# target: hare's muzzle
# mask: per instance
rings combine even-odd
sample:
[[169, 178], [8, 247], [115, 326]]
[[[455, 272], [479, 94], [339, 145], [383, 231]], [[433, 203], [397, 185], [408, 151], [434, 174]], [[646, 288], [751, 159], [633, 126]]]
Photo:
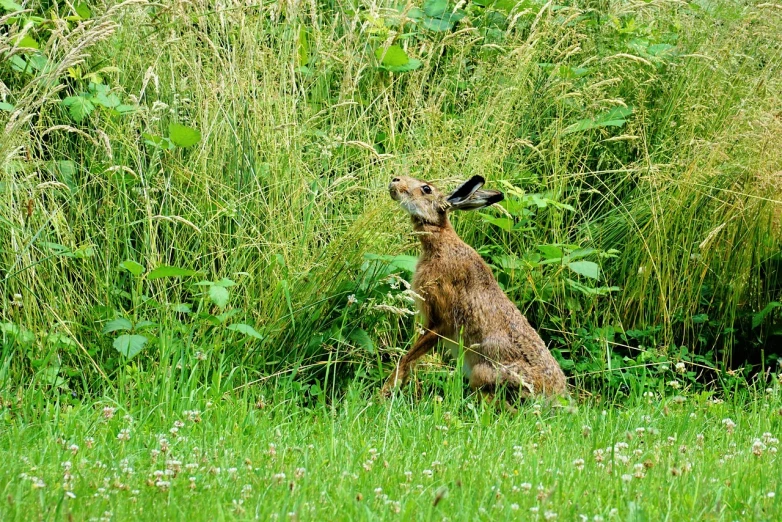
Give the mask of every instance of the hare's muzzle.
[[388, 187], [390, 195], [394, 200], [398, 200], [401, 187], [399, 187], [400, 182], [401, 182], [400, 178], [396, 177], [392, 179], [392, 180]]

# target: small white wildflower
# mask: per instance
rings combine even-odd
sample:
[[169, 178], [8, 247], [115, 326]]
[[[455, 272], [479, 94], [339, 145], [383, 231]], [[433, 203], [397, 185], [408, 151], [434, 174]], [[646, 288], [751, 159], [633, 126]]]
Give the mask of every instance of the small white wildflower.
[[130, 430], [126, 428], [124, 428], [118, 433], [117, 438], [120, 441], [124, 442], [130, 440]]
[[581, 470], [583, 470], [585, 462], [584, 459], [580, 458], [573, 461], [573, 466], [580, 471]]
[[104, 417], [104, 418], [109, 419], [113, 418], [115, 414], [116, 410], [116, 408], [108, 406], [107, 406], [103, 408], [102, 413]]
[[675, 370], [679, 373], [684, 373], [686, 369], [685, 364], [684, 362], [679, 362], [675, 364]]

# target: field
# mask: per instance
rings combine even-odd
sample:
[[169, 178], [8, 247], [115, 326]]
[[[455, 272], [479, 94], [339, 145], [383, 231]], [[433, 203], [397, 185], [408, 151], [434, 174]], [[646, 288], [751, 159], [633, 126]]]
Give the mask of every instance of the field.
[[[321, 518], [484, 519], [769, 520], [779, 519], [780, 351], [782, 335], [782, 37], [782, 8], [778, 3], [734, 0], [545, 2], [541, 0], [240, 2], [0, 0], [0, 424], [0, 519], [9, 520]], [[400, 172], [450, 187], [476, 173], [507, 196], [500, 205], [454, 217], [454, 228], [488, 262], [502, 288], [539, 331], [570, 380], [570, 405], [522, 404], [518, 416], [500, 412], [471, 395], [454, 363], [437, 351], [424, 359], [412, 384], [386, 402], [377, 397], [382, 381], [421, 328], [408, 288], [419, 246], [404, 212], [388, 197], [387, 182]]]
[[6, 418], [0, 445], [3, 520], [161, 520], [267, 520], [380, 519], [397, 520], [778, 520], [782, 514], [780, 480], [782, 464], [777, 454], [782, 412], [778, 386], [767, 393], [724, 402], [703, 396], [661, 398], [653, 394], [623, 405], [586, 405], [553, 411], [545, 406], [529, 404], [516, 416], [501, 415], [472, 398], [440, 397], [414, 401], [404, 398], [381, 404], [367, 402], [365, 390], [352, 390], [336, 406], [304, 408], [282, 394], [256, 397], [240, 394], [209, 403], [178, 398], [158, 404], [133, 403], [126, 406], [105, 399], [85, 407], [65, 408], [58, 405], [20, 404], [12, 419]]

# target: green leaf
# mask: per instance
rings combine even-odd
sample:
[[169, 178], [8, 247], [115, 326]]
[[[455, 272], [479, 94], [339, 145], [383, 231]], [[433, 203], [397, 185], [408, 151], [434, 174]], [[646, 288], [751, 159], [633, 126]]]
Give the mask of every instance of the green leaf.
[[229, 288], [230, 287], [235, 286], [235, 282], [227, 278], [222, 278], [221, 280], [214, 283], [214, 285], [220, 286], [225, 288]]
[[417, 59], [410, 59], [405, 65], [397, 66], [389, 66], [385, 68], [392, 72], [402, 73], [403, 72], [409, 72], [418, 69], [422, 66], [422, 62]]
[[187, 126], [175, 123], [171, 123], [169, 126], [169, 137], [175, 145], [183, 148], [190, 147], [198, 143], [201, 139], [201, 133], [197, 129]]
[[384, 67], [397, 67], [406, 65], [409, 61], [409, 58], [405, 51], [398, 45], [390, 45], [387, 49], [379, 48], [375, 51], [375, 55]]
[[543, 255], [545, 259], [561, 259], [563, 255], [562, 249], [556, 246], [552, 245], [538, 245], [537, 248]]
[[82, 1], [83, 2], [78, 2], [74, 5], [74, 9], [79, 17], [86, 20], [92, 18], [92, 13], [87, 3]]
[[8, 112], [12, 112], [14, 110], [14, 106], [12, 104], [4, 102], [0, 102], [0, 110]]
[[93, 101], [97, 104], [107, 108], [113, 108], [118, 107], [121, 103], [121, 101], [117, 95], [112, 93], [111, 94], [107, 94], [103, 92], [99, 92], [94, 96]]
[[297, 64], [300, 66], [304, 66], [308, 65], [309, 61], [309, 41], [307, 31], [304, 25], [301, 25], [299, 30], [298, 37], [297, 56], [298, 60]]
[[0, 7], [9, 12], [14, 12], [23, 11], [24, 7], [10, 0], [0, 0]]
[[113, 346], [116, 350], [129, 359], [132, 358], [141, 352], [148, 340], [144, 335], [131, 335], [125, 334], [116, 338], [113, 343]]
[[512, 219], [507, 217], [496, 217], [485, 214], [481, 214], [484, 221], [491, 224], [496, 226], [505, 231], [510, 231], [513, 229], [514, 223]]
[[455, 22], [451, 21], [451, 19], [447, 17], [445, 18], [440, 18], [426, 17], [423, 21], [423, 27], [432, 31], [439, 32], [443, 32], [448, 31], [452, 29]]
[[62, 104], [68, 108], [70, 116], [78, 123], [84, 120], [95, 108], [92, 102], [88, 98], [81, 96], [71, 96], [62, 100]]
[[11, 41], [13, 44], [20, 48], [39, 49], [40, 47], [39, 43], [33, 38], [28, 34], [20, 38], [12, 38]]
[[246, 324], [238, 323], [227, 326], [227, 329], [241, 333], [247, 336], [262, 340], [264, 337], [251, 326]]
[[416, 256], [402, 255], [395, 256], [387, 255], [380, 255], [368, 253], [364, 255], [364, 258], [373, 261], [383, 261], [396, 268], [397, 269], [406, 271], [411, 273], [415, 273], [415, 268], [418, 260]]
[[423, 5], [423, 10], [428, 16], [433, 17], [439, 17], [447, 11], [448, 7], [448, 0], [426, 0]]
[[776, 301], [772, 301], [767, 304], [762, 310], [752, 316], [752, 329], [757, 328], [762, 323], [766, 316], [770, 313], [776, 308], [782, 306], [782, 304]]
[[119, 266], [124, 269], [131, 273], [132, 275], [137, 277], [143, 273], [144, 269], [142, 265], [132, 260], [127, 260], [119, 264]]
[[568, 134], [580, 131], [604, 127], [622, 127], [626, 122], [626, 117], [633, 113], [633, 108], [620, 106], [614, 108], [595, 117], [582, 120], [580, 120], [564, 129], [563, 134]]
[[229, 300], [229, 293], [227, 289], [221, 286], [213, 285], [209, 289], [209, 297], [212, 302], [222, 309], [226, 306]]
[[139, 107], [135, 105], [125, 104], [120, 104], [113, 108], [120, 114], [127, 114], [137, 112], [139, 109]]
[[133, 324], [126, 318], [121, 317], [110, 321], [106, 323], [106, 324], [102, 330], [103, 335], [111, 332], [125, 330], [123, 331], [128, 331], [133, 328]]
[[370, 353], [375, 353], [375, 347], [373, 342], [369, 335], [365, 330], [361, 329], [357, 329], [352, 331], [348, 337], [353, 341], [360, 347]]
[[599, 265], [593, 262], [589, 261], [576, 261], [568, 264], [568, 267], [574, 272], [578, 274], [595, 280], [599, 279]]
[[152, 280], [169, 277], [191, 276], [197, 273], [195, 271], [167, 265], [161, 265], [150, 272], [147, 276], [147, 280]]

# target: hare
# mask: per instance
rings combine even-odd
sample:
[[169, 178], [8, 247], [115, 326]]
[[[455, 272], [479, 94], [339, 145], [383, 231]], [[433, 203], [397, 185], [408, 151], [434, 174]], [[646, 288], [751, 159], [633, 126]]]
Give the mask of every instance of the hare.
[[430, 183], [407, 177], [393, 177], [389, 187], [390, 194], [411, 216], [413, 227], [420, 239], [422, 251], [415, 270], [413, 288], [420, 298], [417, 304], [424, 317], [425, 331], [402, 358], [382, 389], [382, 394], [388, 397], [396, 386], [406, 382], [414, 362], [435, 346], [439, 339], [444, 339], [452, 351], [458, 351], [457, 338], [461, 335], [464, 352], [464, 370], [472, 389], [491, 398], [501, 385], [516, 399], [541, 395], [550, 397], [567, 394], [566, 377], [536, 331], [500, 288], [487, 265], [476, 251], [459, 238], [449, 221], [448, 214], [451, 210], [468, 210], [479, 209], [501, 201], [505, 197], [500, 191], [480, 190], [485, 181], [481, 176], [474, 176], [446, 196]]

